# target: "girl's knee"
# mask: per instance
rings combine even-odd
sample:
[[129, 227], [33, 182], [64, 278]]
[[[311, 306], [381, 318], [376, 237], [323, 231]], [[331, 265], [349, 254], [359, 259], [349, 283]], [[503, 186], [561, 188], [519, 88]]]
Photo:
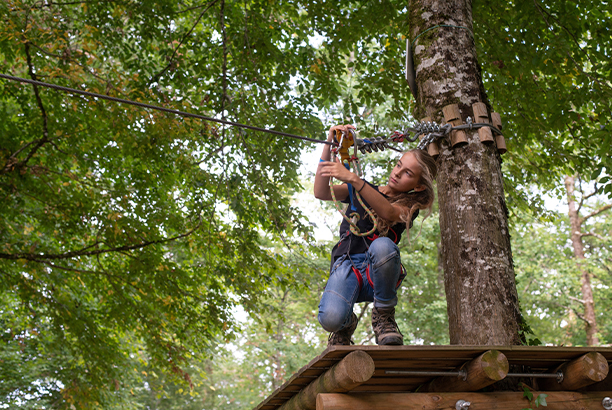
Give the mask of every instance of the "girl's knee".
[[379, 237], [372, 242], [369, 248], [369, 252], [373, 255], [375, 255], [379, 258], [385, 259], [389, 256], [399, 255], [399, 249], [395, 243], [391, 239], [387, 237]]
[[346, 320], [343, 314], [340, 314], [340, 312], [322, 312], [320, 311], [318, 315], [318, 320], [325, 331], [330, 332], [336, 332], [342, 329]]
[[319, 307], [318, 320], [322, 327], [329, 332], [336, 332], [342, 329], [348, 320], [352, 311], [352, 307], [348, 301], [333, 292], [325, 291]]

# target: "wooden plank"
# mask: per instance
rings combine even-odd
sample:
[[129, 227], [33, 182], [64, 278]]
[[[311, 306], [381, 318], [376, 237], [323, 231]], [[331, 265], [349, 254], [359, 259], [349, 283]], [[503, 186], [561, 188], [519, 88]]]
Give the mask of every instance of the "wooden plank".
[[402, 359], [400, 360], [375, 360], [376, 367], [377, 371], [394, 370], [404, 370], [429, 368], [439, 370], [451, 370], [466, 362], [463, 360], [441, 361], [431, 360], [418, 361], [407, 359]]
[[422, 377], [424, 376], [410, 378], [406, 377], [392, 377], [392, 375], [388, 375], [388, 377], [374, 377], [367, 381], [364, 385], [371, 386], [388, 384], [386, 385], [397, 385], [412, 384], [419, 385], [430, 381], [434, 377]]
[[412, 385], [407, 383], [402, 385], [374, 385], [364, 384], [352, 390], [351, 393], [362, 393], [369, 392], [367, 393], [384, 392], [411, 392], [417, 389], [421, 384], [414, 384]]
[[519, 346], [487, 346], [483, 347], [467, 346], [445, 346], [333, 346], [327, 350], [332, 350], [336, 358], [340, 352], [349, 352], [355, 350], [364, 350], [375, 360], [384, 359], [412, 359], [416, 360], [423, 359], [436, 359], [447, 360], [457, 358], [468, 360], [472, 359], [490, 349], [498, 350], [506, 355], [510, 363], [514, 359], [523, 361], [527, 360], [550, 359], [566, 359], [571, 360], [589, 352], [596, 351], [602, 354], [608, 361], [612, 361], [612, 348], [577, 347]]
[[[320, 394], [317, 398], [316, 410], [428, 410], [455, 409], [455, 405], [460, 399], [470, 402], [470, 410], [514, 410], [531, 407], [536, 408], [524, 397], [522, 392], [507, 392], [475, 393], [389, 393], [367, 394]], [[602, 410], [602, 399], [612, 392], [587, 393], [569, 392], [534, 392], [534, 398], [541, 394], [546, 394], [547, 410]]]

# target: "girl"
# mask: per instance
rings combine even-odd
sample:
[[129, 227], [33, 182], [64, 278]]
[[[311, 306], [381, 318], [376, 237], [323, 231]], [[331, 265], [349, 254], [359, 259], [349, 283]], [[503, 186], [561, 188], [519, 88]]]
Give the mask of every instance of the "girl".
[[[411, 226], [420, 209], [428, 209], [430, 214], [434, 198], [433, 183], [437, 170], [435, 161], [426, 151], [415, 149], [404, 153], [393, 169], [385, 186], [372, 185], [345, 168], [340, 161], [330, 163], [330, 152], [327, 145], [323, 151], [314, 181], [314, 196], [321, 200], [332, 200], [329, 182], [332, 177], [345, 183], [333, 187], [336, 199], [346, 203], [350, 201], [348, 183], [359, 193], [367, 206], [374, 211], [378, 225], [377, 230], [371, 236], [363, 237], [351, 234], [349, 224], [345, 219], [340, 226], [340, 240], [332, 250], [330, 277], [320, 301], [318, 319], [324, 329], [331, 332], [328, 345], [350, 345], [358, 320], [353, 311], [354, 302], [373, 301], [372, 323], [377, 345], [403, 345], [403, 337], [395, 321], [396, 291], [406, 274], [400, 262], [398, 243], [404, 230]], [[352, 199], [359, 217], [357, 224], [360, 232], [368, 232], [373, 226], [373, 222], [356, 199]], [[336, 129], [347, 133], [351, 125], [332, 126], [328, 135], [328, 141], [332, 142]], [[346, 213], [348, 217], [354, 211], [347, 209]]]

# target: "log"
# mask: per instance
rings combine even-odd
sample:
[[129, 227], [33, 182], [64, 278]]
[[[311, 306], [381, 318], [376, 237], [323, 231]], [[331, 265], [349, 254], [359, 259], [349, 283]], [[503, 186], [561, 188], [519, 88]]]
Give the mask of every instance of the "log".
[[437, 378], [422, 387], [419, 392], [458, 392], [462, 391], [467, 392], [479, 390], [496, 382], [505, 378], [509, 370], [509, 364], [505, 355], [497, 350], [489, 350], [471, 361], [467, 362], [458, 369], [468, 372], [465, 380], [460, 377], [452, 377], [446, 376]]
[[[507, 149], [503, 135], [498, 134], [495, 138], [496, 144], [497, 147], [500, 154], [504, 154], [507, 150]], [[502, 126], [501, 117], [499, 113], [493, 112], [492, 111], [491, 116], [493, 126], [501, 131], [502, 130]]]
[[609, 366], [608, 370], [608, 374], [607, 376], [603, 381], [592, 384], [580, 389], [580, 391], [605, 391], [612, 392], [612, 372], [610, 366]]
[[[490, 123], [487, 111], [487, 108], [485, 104], [481, 102], [477, 102], [472, 105], [475, 123], [484, 123], [488, 124]], [[482, 143], [493, 143], [494, 140], [491, 129], [488, 127], [482, 127], [478, 129], [479, 138]]]
[[[455, 405], [460, 399], [470, 402], [470, 410], [516, 410], [524, 408], [536, 408], [534, 404], [529, 402], [522, 392], [460, 393], [454, 392], [452, 393], [405, 393], [321, 394], [317, 397], [316, 410], [425, 410], [456, 409]], [[533, 399], [542, 394], [546, 394], [547, 410], [603, 410], [602, 403], [604, 397], [609, 397], [612, 392], [587, 393], [569, 392], [550, 392], [533, 392]]]
[[[435, 159], [439, 156], [439, 149], [437, 141], [432, 143], [428, 144], [427, 148], [427, 152]], [[432, 118], [428, 117], [421, 118], [421, 122], [430, 122]], [[423, 136], [419, 136], [419, 140], [420, 140], [424, 137]]]
[[339, 393], [349, 391], [369, 380], [374, 373], [375, 367], [374, 362], [368, 354], [362, 351], [357, 350], [350, 353], [339, 362], [320, 376], [279, 408], [279, 410], [315, 410], [317, 395], [321, 393]]
[[[451, 104], [446, 106], [442, 109], [444, 117], [446, 122], [451, 124], [455, 126], [461, 125], [462, 121], [459, 109], [457, 104]], [[463, 130], [455, 130], [451, 132], [451, 143], [452, 147], [456, 147], [467, 143], [467, 138]]]
[[557, 391], [577, 390], [584, 387], [604, 380], [608, 374], [609, 368], [606, 358], [601, 354], [597, 352], [590, 352], [582, 356], [569, 362], [563, 364], [554, 370], [554, 372], [563, 372], [563, 381], [560, 383], [553, 379], [544, 379], [538, 382], [539, 389]]

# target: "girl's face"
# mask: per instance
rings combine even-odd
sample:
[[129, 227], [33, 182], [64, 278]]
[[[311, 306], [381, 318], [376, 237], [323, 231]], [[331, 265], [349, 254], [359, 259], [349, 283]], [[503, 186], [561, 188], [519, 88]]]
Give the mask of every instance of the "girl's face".
[[412, 152], [409, 152], [404, 154], [394, 167], [389, 177], [388, 186], [389, 187], [391, 196], [406, 192], [413, 190], [418, 191], [425, 189], [423, 186], [419, 185], [421, 174], [421, 168], [415, 156]]

